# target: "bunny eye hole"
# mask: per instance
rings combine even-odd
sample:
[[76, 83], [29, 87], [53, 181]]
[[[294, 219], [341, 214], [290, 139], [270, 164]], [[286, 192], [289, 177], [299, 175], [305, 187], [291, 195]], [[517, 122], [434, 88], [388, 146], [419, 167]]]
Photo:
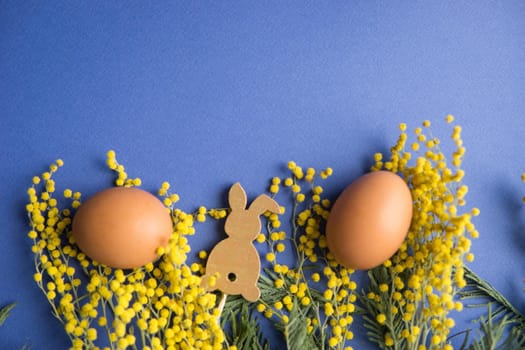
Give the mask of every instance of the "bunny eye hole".
[[232, 282], [234, 282], [237, 278], [236, 274], [232, 272], [230, 272], [227, 276], [228, 280]]

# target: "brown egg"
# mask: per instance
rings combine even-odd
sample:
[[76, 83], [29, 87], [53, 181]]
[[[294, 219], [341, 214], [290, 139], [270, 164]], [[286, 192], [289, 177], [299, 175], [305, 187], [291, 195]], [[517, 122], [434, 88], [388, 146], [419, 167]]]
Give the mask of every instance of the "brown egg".
[[378, 171], [363, 175], [347, 187], [336, 200], [330, 214], [326, 228], [327, 241], [329, 249], [339, 263], [347, 267], [355, 269], [369, 269], [379, 265], [389, 258], [398, 250], [405, 238], [411, 223], [413, 203], [410, 190], [404, 180], [396, 174], [386, 171]]
[[145, 191], [135, 188], [115, 187], [97, 193], [80, 206], [74, 217], [72, 229], [75, 240], [80, 249], [88, 256], [98, 262], [116, 268], [134, 268], [142, 266], [157, 259], [156, 248], [166, 246], [172, 232], [172, 223], [170, 214], [157, 197]]

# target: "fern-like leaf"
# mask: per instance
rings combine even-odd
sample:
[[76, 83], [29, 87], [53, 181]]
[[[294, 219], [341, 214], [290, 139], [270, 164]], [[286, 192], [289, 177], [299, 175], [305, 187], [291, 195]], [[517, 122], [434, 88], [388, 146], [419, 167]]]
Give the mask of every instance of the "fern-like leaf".
[[16, 304], [14, 303], [7, 305], [0, 309], [0, 326], [4, 323], [12, 309], [14, 308]]
[[525, 316], [520, 312], [497, 290], [488, 282], [483, 279], [470, 269], [465, 266], [465, 278], [467, 282], [467, 286], [459, 292], [460, 299], [471, 302], [466, 305], [472, 307], [487, 307], [487, 316], [483, 316], [478, 320], [480, 328], [480, 338], [469, 345], [463, 344], [459, 349], [476, 350], [504, 350], [525, 349]]
[[268, 341], [263, 336], [257, 319], [249, 309], [248, 304], [245, 300], [240, 297], [230, 297], [233, 299], [227, 302], [223, 311], [223, 315], [221, 322], [223, 329], [228, 329], [227, 333], [227, 339], [229, 344], [236, 345], [238, 349], [269, 350], [270, 348]]
[[286, 344], [288, 350], [318, 350], [319, 348], [311, 334], [308, 334], [306, 317], [306, 313], [299, 309], [295, 302], [290, 313], [289, 321], [286, 325], [284, 330], [285, 334]]

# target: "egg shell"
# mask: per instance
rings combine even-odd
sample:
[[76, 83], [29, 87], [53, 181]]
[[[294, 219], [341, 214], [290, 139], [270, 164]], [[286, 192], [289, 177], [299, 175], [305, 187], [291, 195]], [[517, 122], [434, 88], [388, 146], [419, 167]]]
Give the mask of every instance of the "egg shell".
[[379, 265], [389, 258], [398, 250], [405, 238], [410, 226], [413, 208], [413, 202], [409, 188], [404, 180], [399, 176], [389, 171], [377, 171], [363, 175], [352, 183], [342, 192], [333, 205], [326, 227], [327, 244], [330, 251], [338, 262], [344, 266], [355, 269], [369, 269]]
[[100, 263], [111, 267], [124, 269], [140, 267], [157, 259], [157, 248], [166, 246], [172, 233], [172, 221], [168, 211], [157, 197], [143, 190], [137, 188], [115, 187], [101, 191], [95, 194], [79, 207], [74, 217], [72, 227], [72, 233], [78, 246], [87, 256]]

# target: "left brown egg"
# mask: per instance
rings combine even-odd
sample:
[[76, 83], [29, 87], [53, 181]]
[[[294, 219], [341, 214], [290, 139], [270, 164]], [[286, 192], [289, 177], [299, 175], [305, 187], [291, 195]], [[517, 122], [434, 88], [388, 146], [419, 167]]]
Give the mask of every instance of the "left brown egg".
[[112, 267], [126, 269], [139, 267], [158, 259], [157, 248], [166, 246], [172, 233], [172, 222], [169, 212], [159, 199], [148, 192], [137, 188], [113, 187], [97, 193], [91, 197], [79, 207], [73, 219], [72, 232], [79, 249], [92, 259], [102, 264]]

